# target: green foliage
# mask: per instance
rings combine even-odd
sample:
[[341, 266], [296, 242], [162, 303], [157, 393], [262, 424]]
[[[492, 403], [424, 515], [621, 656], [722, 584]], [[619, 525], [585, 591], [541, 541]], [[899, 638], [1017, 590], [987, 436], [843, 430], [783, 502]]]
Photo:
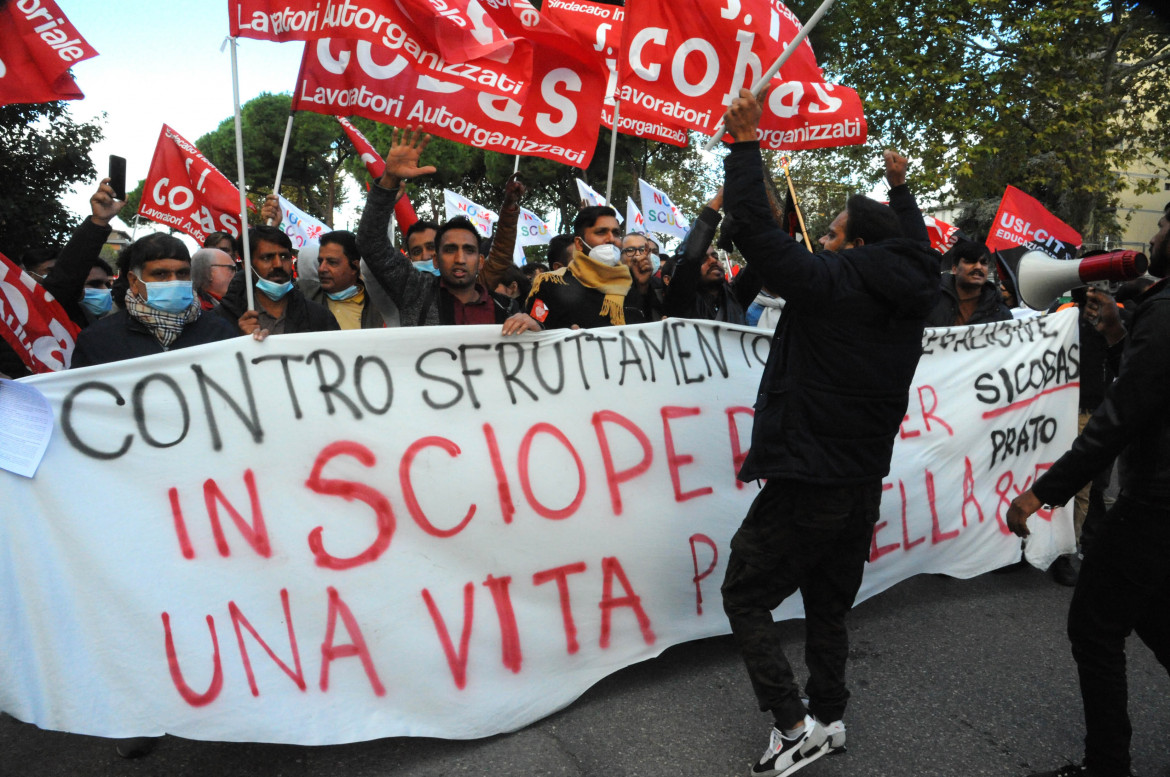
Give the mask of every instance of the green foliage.
[[[1170, 40], [1163, 25], [1132, 0], [1063, 0], [1057, 4], [1009, 0], [843, 0], [823, 23], [815, 42], [829, 76], [857, 89], [865, 102], [872, 161], [882, 146], [899, 147], [917, 161], [912, 177], [918, 193], [966, 201], [998, 200], [1008, 183], [1035, 196], [1056, 215], [1086, 235], [1114, 228], [1112, 212], [1124, 182], [1116, 173], [1149, 156], [1165, 169], [1170, 139], [1170, 107], [1160, 94], [1170, 72]], [[811, 0], [794, 6], [803, 19], [811, 10]], [[871, 166], [870, 175], [876, 180], [879, 168]], [[989, 225], [979, 218], [977, 232]]]
[[60, 202], [73, 185], [96, 182], [97, 172], [89, 158], [90, 149], [102, 138], [102, 129], [97, 123], [79, 123], [74, 121], [64, 101], [30, 105], [9, 105], [0, 107], [0, 180], [5, 184], [0, 189], [0, 251], [15, 261], [28, 249], [63, 243], [80, 218], [66, 209]]
[[[334, 117], [302, 111], [295, 116], [282, 175], [281, 193], [298, 207], [332, 225], [334, 210], [344, 202], [341, 174], [345, 163], [355, 152]], [[248, 192], [254, 204], [273, 190], [291, 104], [291, 95], [263, 93], [244, 104], [241, 109], [244, 161]], [[234, 116], [229, 116], [213, 131], [199, 138], [195, 144], [207, 158], [231, 180], [235, 180], [236, 161]]]

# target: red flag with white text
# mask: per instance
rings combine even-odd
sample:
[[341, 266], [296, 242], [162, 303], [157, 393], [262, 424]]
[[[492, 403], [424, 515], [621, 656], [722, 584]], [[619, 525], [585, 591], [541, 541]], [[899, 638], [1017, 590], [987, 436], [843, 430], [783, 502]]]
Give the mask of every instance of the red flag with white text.
[[[608, 77], [601, 121], [603, 126], [613, 130], [614, 96], [616, 92], [618, 59], [625, 15], [625, 8], [584, 0], [545, 0], [543, 14], [579, 42], [584, 51], [591, 55], [603, 68]], [[686, 145], [688, 137], [686, 127], [669, 121], [634, 102], [622, 102], [619, 113], [619, 133], [646, 138], [678, 146]]]
[[208, 234], [217, 231], [226, 231], [234, 237], [240, 237], [239, 190], [199, 152], [197, 148], [164, 123], [144, 186], [138, 214], [183, 232], [202, 244]]
[[958, 228], [939, 219], [924, 213], [923, 218], [930, 239], [931, 247], [940, 253], [946, 253], [958, 240]]
[[986, 241], [987, 248], [995, 255], [1000, 277], [1019, 299], [1017, 269], [1024, 254], [1036, 249], [1056, 259], [1074, 259], [1082, 241], [1081, 235], [1051, 213], [1037, 200], [1014, 187], [1007, 186]]
[[[337, 120], [356, 149], [370, 176], [376, 179], [380, 179], [385, 171], [385, 162], [361, 131], [345, 118], [338, 115]], [[403, 233], [419, 220], [407, 196], [403, 195], [396, 202], [394, 207], [395, 217]]]
[[589, 165], [596, 143], [604, 78], [595, 68], [541, 56], [533, 74], [533, 89], [524, 102], [477, 92], [454, 81], [440, 81], [405, 67], [391, 70], [371, 66], [355, 55], [359, 41], [323, 40], [307, 45], [293, 96], [293, 109], [336, 115], [357, 115], [397, 127], [420, 126], [433, 135], [453, 141], [508, 154], [538, 156], [580, 168]]
[[36, 103], [83, 98], [82, 93], [69, 73], [69, 67], [98, 54], [85, 40], [61, 11], [54, 0], [10, 0], [0, 3], [0, 105], [19, 103]]
[[230, 35], [274, 41], [316, 41], [329, 38], [361, 41], [351, 52], [363, 61], [363, 67], [392, 75], [408, 65], [421, 73], [493, 94], [525, 99], [529, 85], [533, 63], [533, 45], [524, 38], [509, 37], [479, 0], [331, 0], [323, 5], [319, 0], [229, 0]]
[[31, 371], [37, 374], [68, 369], [79, 329], [52, 295], [6, 257], [0, 253], [0, 337], [9, 344]]

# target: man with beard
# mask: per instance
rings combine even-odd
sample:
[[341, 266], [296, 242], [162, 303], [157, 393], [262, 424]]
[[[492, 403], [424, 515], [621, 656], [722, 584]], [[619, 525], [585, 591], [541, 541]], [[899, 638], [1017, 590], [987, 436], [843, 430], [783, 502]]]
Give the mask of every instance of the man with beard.
[[292, 280], [293, 257], [291, 240], [281, 229], [271, 226], [261, 225], [247, 229], [254, 281], [256, 310], [246, 310], [245, 272], [237, 272], [215, 312], [237, 325], [242, 334], [279, 334], [337, 330], [339, 326], [333, 314], [324, 306], [307, 299]]
[[992, 260], [986, 248], [981, 244], [967, 240], [960, 240], [943, 257], [944, 267], [949, 263], [951, 274], [944, 274], [940, 283], [940, 298], [935, 308], [927, 318], [926, 325], [940, 327], [1012, 320], [1012, 313], [1005, 304], [996, 284], [989, 280], [988, 273]]
[[[937, 297], [938, 265], [921, 218], [905, 186], [905, 158], [886, 152], [891, 206], [860, 196], [851, 197], [823, 242], [828, 250], [812, 255], [775, 221], [766, 191], [757, 129], [763, 106], [744, 88], [724, 116], [728, 132], [735, 140], [725, 161], [725, 196], [731, 239], [764, 285], [786, 300], [759, 386], [750, 449], [738, 476], [740, 481], [767, 480], [733, 539], [722, 590], [723, 603], [761, 710], [771, 712], [774, 721], [768, 746], [750, 772], [759, 777], [782, 777], [845, 745], [843, 714], [850, 695], [845, 683], [848, 642], [845, 619], [856, 597], [880, 508], [883, 478], [889, 473], [893, 444], [906, 410], [909, 390], [922, 349], [923, 323]], [[806, 614], [807, 708], [775, 632], [772, 611], [799, 589]]]
[[1069, 610], [1067, 630], [1078, 671], [1086, 724], [1084, 761], [1034, 777], [1122, 777], [1130, 774], [1130, 744], [1132, 730], [1127, 710], [1126, 637], [1135, 631], [1163, 666], [1170, 669], [1170, 493], [1170, 408], [1160, 393], [1170, 380], [1170, 285], [1165, 278], [1170, 271], [1170, 204], [1166, 205], [1151, 245], [1149, 273], [1162, 279], [1136, 298], [1137, 304], [1128, 331], [1118, 318], [1115, 307], [1090, 296], [1086, 303], [1088, 314], [1101, 317], [1101, 330], [1119, 367], [1117, 379], [1107, 387], [1103, 400], [1069, 450], [1025, 492], [1013, 500], [1007, 514], [1008, 525], [1017, 535], [1028, 536], [1027, 519], [1042, 506], [1066, 503], [1116, 456], [1120, 493], [1114, 505], [1094, 527], [1093, 540], [1084, 546], [1084, 557]]

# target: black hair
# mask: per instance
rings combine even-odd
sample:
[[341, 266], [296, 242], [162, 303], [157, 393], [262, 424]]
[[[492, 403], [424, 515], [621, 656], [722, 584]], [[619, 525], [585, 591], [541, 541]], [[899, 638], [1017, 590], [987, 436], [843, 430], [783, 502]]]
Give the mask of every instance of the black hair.
[[528, 262], [519, 269], [530, 279], [538, 274], [549, 271], [549, 267], [543, 263], [535, 261]]
[[859, 239], [866, 244], [872, 244], [884, 240], [904, 236], [896, 214], [889, 206], [878, 202], [863, 195], [852, 195], [846, 203], [847, 220], [845, 237], [847, 242], [854, 242]]
[[404, 234], [404, 240], [408, 243], [411, 236], [423, 231], [430, 230], [438, 231], [439, 225], [433, 222], [424, 220], [418, 220], [407, 229]]
[[109, 276], [114, 276], [114, 271], [110, 264], [103, 259], [99, 257], [93, 261], [91, 268], [94, 267], [98, 268], [105, 272]]
[[532, 283], [530, 278], [521, 267], [511, 265], [505, 268], [498, 281], [506, 286], [514, 282], [517, 284], [518, 294], [517, 299], [522, 301], [527, 299], [531, 290]]
[[963, 259], [976, 260], [990, 254], [984, 244], [971, 240], [964, 240], [960, 239], [943, 256], [943, 265], [954, 269]]
[[583, 208], [579, 211], [573, 223], [573, 237], [583, 237], [585, 229], [591, 227], [601, 218], [605, 216], [616, 218], [618, 213], [611, 207], [607, 206], [594, 205]]
[[357, 271], [360, 267], [361, 256], [356, 237], [352, 232], [344, 230], [336, 230], [323, 234], [319, 239], [319, 246], [334, 244], [340, 246], [351, 266]]
[[479, 249], [481, 238], [480, 234], [472, 221], [466, 217], [462, 216], [456, 216], [448, 220], [438, 227], [435, 238], [436, 250], [441, 244], [442, 237], [449, 231], [456, 229], [470, 231], [474, 236], [478, 251]]
[[238, 239], [229, 233], [224, 231], [216, 231], [207, 235], [202, 246], [204, 248], [219, 248], [218, 244], [225, 238], [230, 241], [231, 247], [228, 252], [234, 255], [240, 253], [240, 247]]
[[259, 242], [264, 241], [276, 244], [288, 251], [292, 252], [292, 242], [288, 235], [278, 227], [266, 225], [257, 225], [248, 228], [248, 235], [250, 254], [254, 258], [258, 251]]
[[123, 249], [119, 258], [119, 265], [121, 269], [124, 257], [126, 263], [125, 268], [139, 276], [146, 262], [162, 259], [175, 259], [189, 263], [191, 259], [187, 246], [180, 239], [164, 233], [154, 233], [138, 240]]
[[49, 261], [56, 259], [59, 253], [59, 249], [55, 247], [42, 247], [38, 248], [30, 248], [23, 253], [20, 258], [20, 265], [27, 270]]
[[557, 234], [550, 239], [547, 255], [548, 264], [550, 268], [555, 263], [559, 263], [566, 266], [571, 259], [571, 254], [566, 260], [565, 255], [566, 251], [570, 251], [574, 243], [574, 237], [570, 235]]

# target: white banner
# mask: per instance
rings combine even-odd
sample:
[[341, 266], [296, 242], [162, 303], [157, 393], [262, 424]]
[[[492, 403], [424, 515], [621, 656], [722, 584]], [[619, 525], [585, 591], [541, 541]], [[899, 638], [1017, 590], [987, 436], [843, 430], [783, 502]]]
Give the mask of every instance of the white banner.
[[514, 262], [518, 265], [526, 264], [526, 260], [523, 247], [534, 245], [547, 245], [555, 231], [551, 225], [535, 213], [525, 208], [521, 208], [518, 219], [516, 244], [514, 252]]
[[[244, 338], [124, 362], [24, 379], [46, 395], [56, 414], [57, 430], [34, 480], [0, 473], [0, 709], [45, 728], [111, 737], [169, 733], [198, 739], [323, 745], [394, 736], [480, 737], [517, 729], [572, 702], [599, 678], [677, 643], [728, 631], [718, 594], [731, 537], [758, 489], [733, 477], [751, 433], [751, 404], [768, 350], [769, 332], [706, 322], [671, 320], [607, 330], [546, 332], [502, 340], [496, 327], [405, 328]], [[1076, 432], [1078, 357], [1075, 311], [1043, 318], [929, 332], [897, 445], [860, 599], [924, 571], [969, 577], [1018, 559], [1020, 543], [1003, 525], [1007, 502], [1070, 444]], [[1033, 518], [1030, 552], [1040, 563], [1072, 544], [1070, 511]], [[778, 610], [782, 618], [799, 615], [798, 596]]]
[[310, 245], [317, 245], [322, 234], [333, 230], [323, 222], [301, 210], [281, 195], [278, 195], [281, 212], [281, 222], [279, 226], [289, 237], [292, 242], [294, 249], [300, 249]]
[[496, 223], [499, 219], [498, 214], [448, 189], [443, 189], [446, 219], [450, 219], [459, 216], [464, 216], [472, 221], [482, 237], [491, 237]]
[[[575, 178], [578, 190], [579, 196], [585, 206], [608, 206], [610, 205], [604, 196], [595, 190], [580, 178]], [[621, 213], [617, 212], [615, 207], [615, 211], [619, 224], [624, 223]]]
[[631, 197], [627, 197], [626, 219], [627, 227], [627, 233], [634, 233], [632, 232], [644, 233], [647, 231], [644, 217]]
[[647, 228], [651, 231], [666, 235], [684, 238], [689, 227], [689, 222], [681, 213], [666, 193], [649, 184], [643, 179], [639, 179], [639, 191], [642, 208]]

